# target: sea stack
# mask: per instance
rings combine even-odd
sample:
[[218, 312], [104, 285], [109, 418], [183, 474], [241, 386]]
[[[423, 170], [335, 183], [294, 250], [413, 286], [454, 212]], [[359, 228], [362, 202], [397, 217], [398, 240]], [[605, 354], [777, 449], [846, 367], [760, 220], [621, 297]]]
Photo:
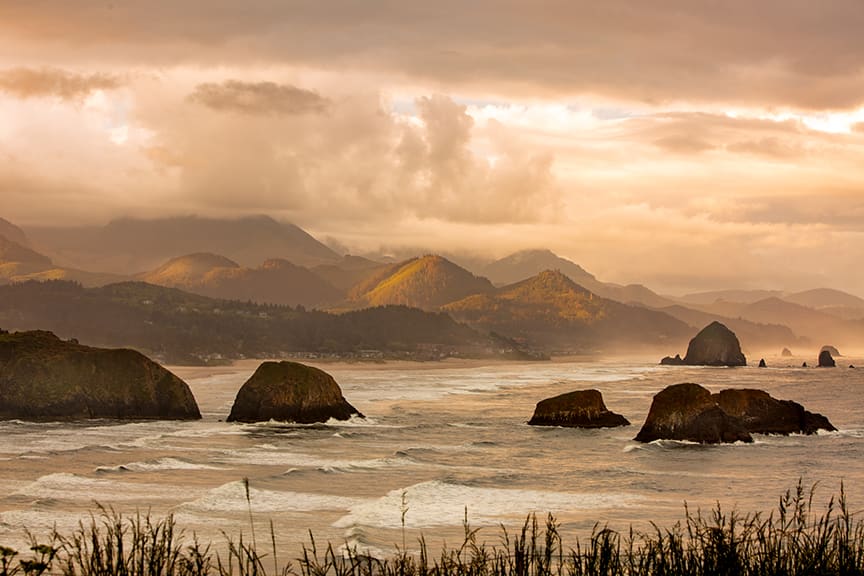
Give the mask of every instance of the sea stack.
[[790, 357], [793, 355], [791, 350], [788, 348], [784, 347], [781, 352], [781, 356], [784, 357]]
[[537, 404], [533, 415], [528, 424], [538, 426], [556, 426], [582, 428], [597, 428], [626, 426], [631, 423], [624, 417], [608, 410], [600, 392], [593, 389], [570, 392], [543, 400]]
[[794, 433], [813, 434], [820, 430], [832, 431], [837, 430], [824, 415], [808, 412], [799, 404], [792, 401], [775, 399], [764, 391], [748, 389], [727, 389], [714, 394], [698, 384], [684, 383], [667, 387], [655, 396], [645, 423], [635, 439], [639, 441], [648, 442], [659, 439], [682, 440], [704, 443], [738, 442], [752, 442], [751, 434], [777, 434], [786, 435]]
[[274, 420], [307, 424], [327, 421], [331, 419], [347, 420], [354, 416], [364, 416], [346, 401], [339, 386], [333, 378], [323, 370], [295, 362], [286, 361], [276, 362], [269, 361], [261, 364], [255, 372], [239, 390], [227, 421], [256, 422]]
[[661, 360], [661, 364], [668, 365], [674, 365], [681, 364], [685, 365], [724, 366], [746, 366], [746, 359], [741, 349], [737, 336], [722, 323], [714, 321], [699, 332], [689, 343], [687, 352], [683, 360], [677, 355], [673, 358], [667, 356]]
[[830, 351], [824, 348], [819, 354], [818, 359], [818, 367], [836, 367], [836, 363]]
[[767, 367], [767, 365], [763, 357], [762, 359], [760, 359], [758, 366], [759, 368], [763, 368]]
[[46, 330], [0, 334], [0, 419], [45, 420], [62, 420], [100, 418], [113, 419], [200, 419], [200, 412], [188, 385], [169, 371], [140, 353], [129, 349], [102, 349], [81, 345], [74, 341], [64, 341]]
[[635, 438], [639, 442], [648, 442], [661, 439], [689, 441], [709, 444], [753, 441], [742, 420], [728, 414], [720, 407], [707, 389], [695, 383], [684, 383], [669, 386], [654, 396], [649, 413], [643, 426]]

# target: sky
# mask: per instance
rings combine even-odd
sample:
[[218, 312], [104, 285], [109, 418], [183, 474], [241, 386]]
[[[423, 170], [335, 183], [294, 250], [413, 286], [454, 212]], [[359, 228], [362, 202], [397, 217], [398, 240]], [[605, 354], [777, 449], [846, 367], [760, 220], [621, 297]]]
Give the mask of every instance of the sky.
[[827, 285], [864, 296], [864, 5], [858, 0], [604, 0], [528, 1], [310, 0], [110, 0], [0, 0], [0, 216], [21, 226], [103, 224], [116, 217], [268, 215], [300, 225], [318, 237], [356, 252], [394, 251], [407, 248], [500, 257], [518, 249], [547, 248], [573, 260], [605, 281], [642, 283], [668, 294], [722, 288], [804, 289]]

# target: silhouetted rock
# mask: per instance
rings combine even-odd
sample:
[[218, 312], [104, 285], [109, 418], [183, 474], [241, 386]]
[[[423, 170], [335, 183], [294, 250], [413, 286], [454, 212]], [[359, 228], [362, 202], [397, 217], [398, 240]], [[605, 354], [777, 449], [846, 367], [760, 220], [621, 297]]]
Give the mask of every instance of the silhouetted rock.
[[829, 350], [823, 349], [820, 353], [818, 359], [818, 367], [836, 367], [836, 363]]
[[[689, 343], [687, 352], [680, 364], [689, 365], [728, 366], [746, 366], [746, 359], [740, 348], [740, 344], [735, 334], [720, 322], [714, 321], [699, 332]], [[667, 357], [661, 360], [661, 364], [678, 364], [675, 359]], [[676, 359], [681, 359], [676, 354]]]
[[760, 359], [758, 366], [759, 368], [763, 368], [767, 366], [765, 361], [764, 358], [762, 359]]
[[645, 422], [635, 439], [642, 442], [649, 442], [660, 439], [680, 440], [707, 443], [752, 442], [752, 438], [741, 419], [728, 414], [717, 404], [716, 400], [706, 388], [694, 383], [685, 383], [669, 386], [654, 396], [650, 410]]
[[824, 351], [828, 351], [830, 353], [832, 357], [838, 357], [842, 356], [836, 347], [835, 347], [831, 345], [824, 345], [820, 350], [820, 352]]
[[295, 362], [284, 361], [280, 362], [263, 362], [239, 391], [227, 421], [254, 422], [273, 420], [306, 423], [325, 422], [332, 418], [338, 420], [347, 420], [353, 415], [364, 416], [344, 399], [341, 389], [333, 378], [322, 370]]
[[100, 349], [81, 345], [74, 341], [63, 341], [50, 332], [34, 331], [0, 335], [0, 419], [44, 420], [100, 418], [123, 419], [200, 419], [200, 412], [189, 387], [175, 375], [136, 351], [125, 349]]
[[849, 367], [850, 369], [854, 369], [855, 367], [854, 365], [850, 364]]
[[807, 362], [806, 361], [802, 363], [802, 368], [807, 368], [808, 366]]
[[599, 391], [591, 389], [567, 393], [551, 398], [540, 401], [537, 405], [533, 415], [528, 424], [540, 426], [557, 426], [583, 428], [596, 428], [625, 426], [631, 423], [622, 416], [608, 410]]
[[792, 353], [790, 349], [784, 347], [781, 353], [781, 356], [784, 357], [791, 357], [792, 355]]
[[788, 400], [777, 400], [762, 390], [744, 389], [727, 389], [713, 395], [719, 405], [727, 414], [741, 419], [749, 433], [772, 434], [789, 434], [796, 433], [813, 434], [820, 430], [833, 431], [837, 429], [821, 414], [811, 413], [798, 403]]
[[660, 365], [683, 365], [684, 363], [683, 359], [680, 356], [680, 354], [676, 354], [675, 357], [667, 356], [661, 359]]

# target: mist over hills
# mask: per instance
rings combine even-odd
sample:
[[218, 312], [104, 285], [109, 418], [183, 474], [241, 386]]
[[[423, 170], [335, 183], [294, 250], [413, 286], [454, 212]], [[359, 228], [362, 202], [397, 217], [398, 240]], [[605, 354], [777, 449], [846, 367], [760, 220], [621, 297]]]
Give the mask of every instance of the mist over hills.
[[[33, 280], [72, 280], [90, 287], [136, 279], [216, 299], [345, 311], [377, 306], [400, 305], [431, 311], [442, 310], [483, 332], [491, 331], [519, 339], [526, 345], [560, 350], [597, 349], [614, 342], [645, 346], [681, 336], [683, 324], [691, 331], [718, 319], [739, 334], [745, 348], [766, 349], [827, 343], [853, 347], [864, 341], [864, 299], [841, 291], [823, 288], [788, 294], [778, 290], [719, 290], [676, 297], [662, 296], [639, 284], [621, 285], [602, 281], [576, 263], [546, 250], [524, 250], [494, 261], [481, 262], [475, 257], [460, 259], [469, 270], [440, 255], [428, 254], [393, 263], [351, 255], [341, 256], [298, 227], [266, 217], [220, 220], [191, 217], [154, 220], [119, 220], [98, 228], [36, 228], [26, 231], [0, 218], [0, 284]], [[98, 273], [59, 264], [50, 254], [75, 261], [105, 264], [137, 273], [123, 275]], [[147, 272], [135, 267], [160, 258]], [[44, 252], [41, 246], [52, 246], [53, 253]]]
[[157, 285], [182, 289], [189, 292], [220, 299], [249, 301], [268, 304], [317, 307], [337, 303], [344, 298], [344, 293], [310, 270], [282, 259], [271, 259], [254, 268], [242, 267], [230, 259], [214, 254], [198, 253], [175, 258], [153, 271], [139, 275], [138, 279]]
[[258, 266], [267, 259], [282, 258], [299, 265], [312, 265], [338, 261], [341, 256], [294, 224], [278, 222], [267, 215], [234, 219], [209, 219], [189, 216], [184, 217], [148, 220], [130, 219], [115, 220], [102, 227], [37, 227], [28, 229], [28, 235], [35, 246], [64, 266], [129, 275], [156, 268], [168, 260], [185, 254], [200, 253], [212, 253], [222, 255], [244, 266]]
[[569, 352], [602, 349], [613, 352], [618, 345], [654, 347], [683, 341], [691, 335], [692, 329], [684, 323], [662, 312], [624, 304], [598, 296], [577, 284], [560, 271], [545, 271], [530, 278], [488, 293], [474, 295], [442, 307], [457, 319], [476, 327], [537, 343], [557, 351]]

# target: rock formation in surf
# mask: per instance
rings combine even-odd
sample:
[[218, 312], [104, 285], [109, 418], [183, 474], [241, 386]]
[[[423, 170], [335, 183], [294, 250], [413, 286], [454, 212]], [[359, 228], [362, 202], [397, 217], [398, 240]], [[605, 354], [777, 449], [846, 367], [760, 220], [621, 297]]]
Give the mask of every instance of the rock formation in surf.
[[781, 352], [781, 356], [784, 357], [790, 357], [793, 355], [791, 350], [788, 348], [784, 347]]
[[677, 354], [673, 357], [667, 356], [661, 359], [660, 365], [683, 365], [684, 363], [683, 359], [680, 356], [680, 354]]
[[767, 367], [767, 366], [766, 362], [763, 357], [762, 359], [760, 359], [758, 366], [759, 368], [763, 368]]
[[803, 406], [791, 400], [777, 400], [764, 391], [751, 389], [727, 389], [712, 395], [720, 406], [726, 413], [741, 419], [749, 432], [763, 434], [777, 434], [786, 435], [794, 433], [813, 434], [820, 430], [835, 431], [836, 429], [825, 416], [805, 410]]
[[826, 349], [820, 351], [818, 358], [818, 367], [836, 367], [836, 363], [830, 351]]
[[707, 389], [695, 383], [684, 383], [669, 386], [654, 396], [650, 410], [645, 422], [635, 439], [641, 442], [649, 442], [660, 439], [679, 440], [713, 444], [713, 443], [752, 442], [752, 438], [741, 419], [728, 414], [720, 407]]
[[596, 428], [625, 426], [631, 424], [626, 418], [608, 410], [599, 391], [591, 389], [571, 392], [543, 400], [537, 404], [533, 415], [528, 424], [539, 426], [555, 426], [585, 428]]
[[699, 332], [689, 343], [687, 352], [682, 361], [678, 355], [674, 358], [667, 357], [661, 360], [661, 364], [673, 364], [719, 366], [746, 366], [746, 359], [741, 350], [739, 341], [735, 334], [720, 322], [714, 321]]
[[346, 401], [339, 386], [331, 376], [320, 369], [289, 361], [273, 362], [269, 361], [261, 364], [256, 371], [239, 390], [227, 421], [256, 422], [272, 420], [305, 423], [325, 422], [332, 418], [338, 420], [347, 420], [355, 415], [364, 416]]
[[188, 386], [172, 373], [138, 352], [126, 349], [101, 349], [81, 345], [74, 341], [64, 341], [46, 330], [0, 334], [0, 419], [57, 420], [99, 418], [118, 419], [197, 419], [201, 417], [197, 404]]
[[842, 356], [839, 351], [835, 346], [829, 345], [824, 345], [820, 350], [820, 352], [824, 351], [828, 351], [832, 356], [833, 357], [838, 357]]
[[837, 430], [824, 415], [809, 412], [796, 402], [776, 399], [764, 391], [748, 389], [727, 389], [714, 394], [698, 384], [685, 383], [667, 387], [655, 396], [645, 423], [635, 439], [639, 441], [647, 442], [659, 439], [682, 440], [704, 443], [739, 442], [752, 442], [752, 433], [767, 434], [815, 433], [819, 430]]

